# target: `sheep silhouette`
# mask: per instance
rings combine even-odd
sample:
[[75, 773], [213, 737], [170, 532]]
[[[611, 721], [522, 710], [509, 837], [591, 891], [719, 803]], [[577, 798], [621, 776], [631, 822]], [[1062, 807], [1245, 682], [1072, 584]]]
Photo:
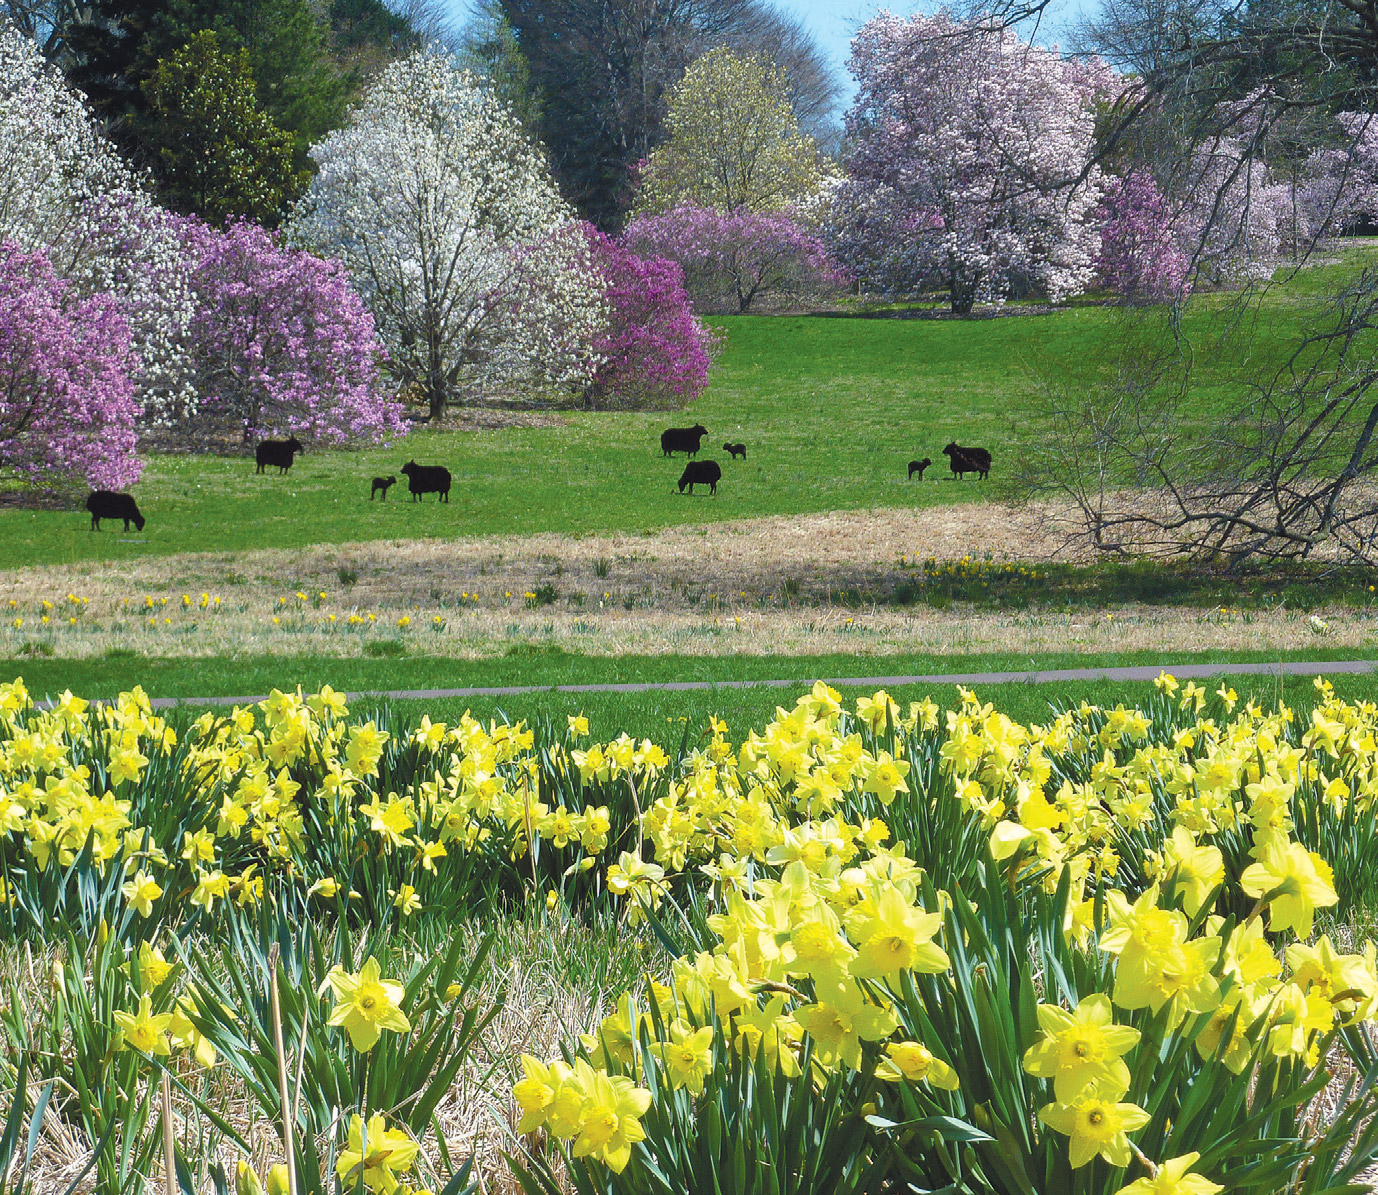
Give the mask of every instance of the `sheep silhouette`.
[[690, 428], [669, 428], [663, 432], [660, 439], [663, 456], [669, 456], [676, 452], [684, 452], [691, 458], [699, 452], [702, 440], [707, 434], [707, 429], [699, 423]]
[[729, 453], [733, 460], [739, 457], [746, 460], [747, 452], [745, 443], [724, 443], [723, 450]]
[[372, 486], [370, 496], [370, 501], [373, 501], [375, 496], [381, 491], [382, 496], [382, 500], [386, 500], [387, 493], [389, 488], [396, 483], [396, 477], [391, 475], [385, 478], [383, 477], [374, 477], [372, 480]]
[[912, 480], [916, 472], [922, 482], [924, 472], [932, 463], [930, 458], [925, 457], [921, 460], [911, 460], [908, 465], [908, 478]]
[[419, 500], [421, 495], [432, 492], [437, 493], [439, 501], [447, 503], [452, 481], [451, 474], [447, 468], [438, 466], [422, 466], [411, 460], [401, 468], [400, 472], [408, 477], [410, 493], [414, 502]]
[[954, 440], [941, 451], [949, 457], [949, 465], [955, 479], [960, 479], [968, 472], [976, 472], [981, 480], [987, 479], [991, 466], [991, 454], [983, 448], [958, 446]]
[[720, 465], [715, 461], [689, 461], [678, 483], [679, 493], [684, 494], [686, 487], [692, 496], [694, 484], [709, 484], [711, 494], [716, 495], [716, 486], [722, 475]]
[[293, 436], [286, 440], [263, 440], [256, 447], [256, 473], [263, 474], [267, 466], [279, 467], [279, 475], [285, 474], [293, 466], [295, 453], [304, 452], [304, 446]]
[[146, 521], [140, 512], [134, 498], [128, 494], [96, 489], [86, 499], [86, 508], [91, 514], [91, 531], [98, 531], [101, 519], [123, 519], [125, 532], [129, 531], [131, 521], [138, 531], [142, 531]]

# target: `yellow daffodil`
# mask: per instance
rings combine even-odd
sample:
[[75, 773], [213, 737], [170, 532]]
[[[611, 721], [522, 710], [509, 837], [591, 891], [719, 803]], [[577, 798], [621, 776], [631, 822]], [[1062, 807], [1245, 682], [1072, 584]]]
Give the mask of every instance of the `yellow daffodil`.
[[1084, 1095], [1093, 1095], [1108, 1099], [1118, 1099], [1128, 1088], [1131, 1076], [1121, 1057], [1138, 1043], [1141, 1033], [1132, 1027], [1114, 1024], [1111, 1003], [1107, 996], [1097, 993], [1083, 998], [1071, 1013], [1055, 1005], [1040, 1004], [1036, 1012], [1043, 1038], [1024, 1053], [1023, 1068], [1036, 1076], [1053, 1079], [1056, 1101], [1061, 1104], [1071, 1104]]
[[345, 1028], [355, 1049], [364, 1052], [371, 1050], [378, 1040], [382, 1029], [402, 1033], [410, 1031], [410, 1021], [399, 1006], [405, 994], [402, 985], [382, 979], [379, 964], [375, 958], [369, 957], [357, 974], [350, 974], [337, 965], [328, 975], [324, 984], [333, 992], [336, 1001], [327, 1023]]
[[1334, 888], [1332, 868], [1321, 857], [1298, 844], [1270, 837], [1252, 865], [1245, 869], [1240, 878], [1240, 887], [1247, 895], [1267, 901], [1270, 932], [1281, 932], [1291, 928], [1301, 940], [1310, 936], [1315, 908], [1333, 907], [1339, 900]]
[[1115, 1102], [1090, 1095], [1070, 1104], [1047, 1104], [1038, 1112], [1039, 1120], [1055, 1131], [1069, 1137], [1069, 1160], [1072, 1168], [1077, 1169], [1089, 1163], [1098, 1155], [1114, 1166], [1127, 1167], [1133, 1155], [1127, 1134], [1145, 1126], [1151, 1119], [1148, 1113], [1135, 1104]]
[[347, 1144], [337, 1160], [336, 1171], [344, 1190], [353, 1190], [361, 1178], [365, 1186], [376, 1195], [392, 1195], [400, 1185], [396, 1175], [412, 1168], [419, 1150], [418, 1144], [404, 1131], [389, 1129], [382, 1114], [369, 1117], [366, 1127], [361, 1117], [356, 1115], [351, 1118]]
[[145, 994], [140, 997], [138, 1012], [133, 1014], [117, 1010], [112, 1016], [123, 1037], [125, 1047], [140, 1051], [146, 1054], [165, 1055], [171, 1054], [167, 1034], [173, 1018], [171, 1013], [153, 1015], [150, 995]]
[[1190, 1169], [1200, 1157], [1199, 1152], [1191, 1152], [1160, 1164], [1155, 1175], [1138, 1179], [1119, 1190], [1115, 1195], [1215, 1195], [1224, 1189], [1221, 1185], [1210, 1181], [1202, 1176], [1190, 1173]]

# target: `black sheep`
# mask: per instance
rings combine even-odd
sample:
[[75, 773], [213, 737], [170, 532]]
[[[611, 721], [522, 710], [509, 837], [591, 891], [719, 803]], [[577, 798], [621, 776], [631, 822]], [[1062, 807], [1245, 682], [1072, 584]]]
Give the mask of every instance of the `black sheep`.
[[908, 478], [912, 480], [916, 472], [922, 482], [924, 471], [933, 463], [929, 457], [922, 460], [911, 460], [908, 465]]
[[380, 490], [383, 496], [381, 500], [385, 500], [388, 490], [396, 481], [396, 476], [389, 476], [385, 478], [381, 477], [374, 477], [372, 480], [372, 487], [370, 497], [371, 502]]
[[722, 473], [720, 466], [716, 461], [689, 461], [678, 483], [679, 493], [684, 494], [686, 487], [692, 496], [694, 484], [710, 484], [710, 494], [716, 495], [716, 483], [721, 479]]
[[942, 450], [949, 458], [950, 468], [955, 478], [959, 479], [969, 472], [977, 473], [979, 478], [983, 480], [987, 478], [991, 467], [991, 454], [983, 448], [975, 447], [961, 447], [953, 441]]
[[684, 452], [691, 458], [699, 452], [702, 438], [707, 435], [707, 429], [699, 423], [690, 428], [670, 428], [663, 432], [660, 439], [663, 456], [669, 456], [676, 452]]
[[256, 473], [264, 473], [266, 465], [278, 467], [280, 475], [285, 473], [293, 466], [295, 453], [304, 452], [304, 446], [293, 436], [286, 440], [263, 440], [256, 447]]
[[746, 459], [747, 452], [745, 443], [724, 443], [723, 450], [729, 453], [734, 461], [739, 455], [742, 459]]
[[96, 490], [91, 493], [86, 501], [86, 508], [91, 514], [91, 531], [98, 531], [101, 519], [123, 519], [125, 532], [129, 531], [131, 521], [139, 532], [143, 530], [146, 520], [141, 514], [132, 495], [103, 490]]
[[412, 460], [401, 468], [400, 472], [408, 477], [410, 491], [413, 501], [418, 501], [424, 493], [436, 492], [439, 500], [447, 503], [452, 480], [451, 474], [447, 468], [439, 466], [421, 466]]

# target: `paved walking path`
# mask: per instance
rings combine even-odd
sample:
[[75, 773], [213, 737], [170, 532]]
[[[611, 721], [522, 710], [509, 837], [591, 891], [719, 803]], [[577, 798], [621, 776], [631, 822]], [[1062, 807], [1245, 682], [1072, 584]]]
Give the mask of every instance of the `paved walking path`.
[[[920, 685], [961, 685], [973, 687], [1015, 683], [1038, 684], [1085, 680], [1151, 681], [1165, 671], [1182, 680], [1245, 675], [1272, 676], [1307, 676], [1341, 674], [1368, 674], [1378, 670], [1378, 661], [1287, 661], [1270, 663], [1173, 664], [1060, 669], [1023, 672], [1014, 671], [822, 678], [830, 685], [841, 687], [887, 688]], [[537, 686], [475, 687], [440, 689], [420, 689], [346, 693], [347, 701], [378, 697], [402, 700], [427, 700], [480, 697], [506, 697], [548, 692], [571, 693], [627, 693], [709, 691], [717, 689], [794, 688], [810, 685], [815, 678], [784, 679], [572, 684]], [[154, 708], [168, 708], [180, 705], [249, 705], [266, 699], [264, 695], [250, 696], [155, 698], [151, 703]]]

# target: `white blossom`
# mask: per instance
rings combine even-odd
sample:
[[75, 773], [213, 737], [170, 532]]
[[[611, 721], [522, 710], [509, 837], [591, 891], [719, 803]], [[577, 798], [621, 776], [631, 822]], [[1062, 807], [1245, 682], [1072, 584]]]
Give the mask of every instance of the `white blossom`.
[[597, 365], [591, 344], [604, 319], [601, 289], [587, 261], [587, 245], [555, 188], [542, 154], [526, 137], [517, 118], [448, 57], [430, 49], [396, 62], [380, 76], [346, 126], [332, 133], [310, 151], [320, 169], [289, 225], [292, 236], [318, 251], [341, 258], [373, 313], [398, 379], [422, 392], [437, 418], [451, 399], [517, 387], [542, 390], [583, 386]]

